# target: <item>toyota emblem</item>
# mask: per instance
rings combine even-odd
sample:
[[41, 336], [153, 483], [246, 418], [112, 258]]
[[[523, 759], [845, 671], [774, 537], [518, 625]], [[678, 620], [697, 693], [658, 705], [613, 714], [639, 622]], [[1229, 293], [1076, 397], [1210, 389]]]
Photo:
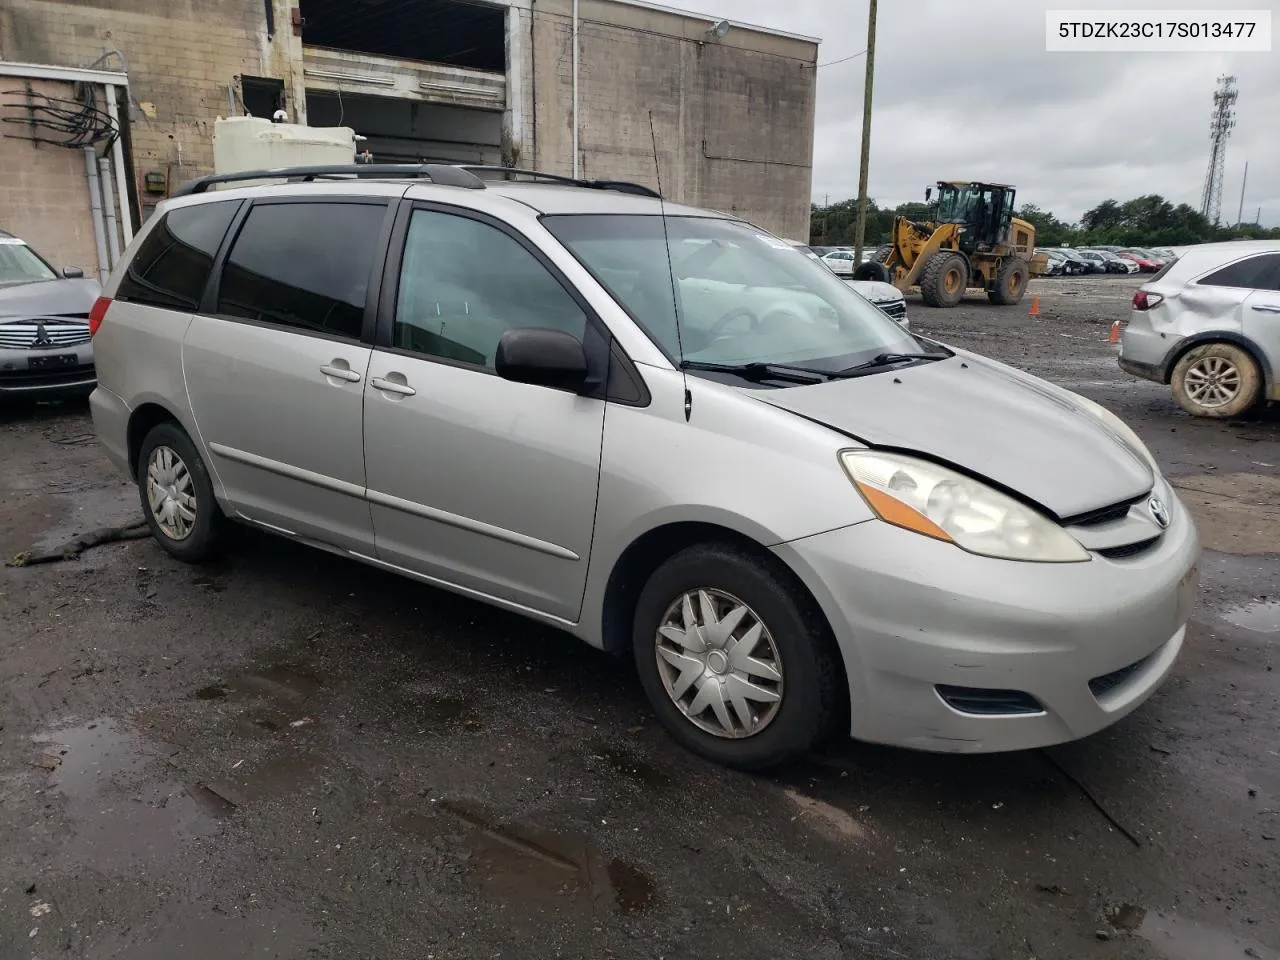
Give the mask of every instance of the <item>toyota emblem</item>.
[[1165, 529], [1170, 525], [1171, 519], [1168, 509], [1162, 499], [1158, 497], [1152, 497], [1148, 503], [1148, 507], [1151, 514], [1155, 521], [1161, 529]]

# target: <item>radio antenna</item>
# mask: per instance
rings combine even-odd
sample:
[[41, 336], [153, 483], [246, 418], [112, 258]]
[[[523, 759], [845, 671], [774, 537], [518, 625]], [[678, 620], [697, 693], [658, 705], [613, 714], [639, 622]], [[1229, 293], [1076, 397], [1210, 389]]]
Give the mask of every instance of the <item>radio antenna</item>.
[[692, 396], [688, 384], [687, 372], [684, 367], [685, 358], [684, 354], [679, 301], [673, 262], [668, 224], [665, 208], [665, 201], [653, 113], [649, 110], [649, 118], [658, 191], [664, 242], [672, 298], [673, 314], [675, 323], [679, 365], [684, 383], [684, 412], [687, 423], [691, 417]]

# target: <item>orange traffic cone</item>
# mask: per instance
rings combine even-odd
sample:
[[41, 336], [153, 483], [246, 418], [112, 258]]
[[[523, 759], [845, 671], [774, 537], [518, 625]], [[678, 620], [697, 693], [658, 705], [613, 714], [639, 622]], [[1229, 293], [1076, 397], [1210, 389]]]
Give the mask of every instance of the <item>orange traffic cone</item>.
[[1111, 326], [1108, 341], [1111, 344], [1115, 344], [1119, 343], [1122, 326], [1122, 321], [1116, 319]]
[[1039, 299], [1038, 296], [1033, 298], [1029, 313], [1029, 317], [1038, 317], [1040, 314]]

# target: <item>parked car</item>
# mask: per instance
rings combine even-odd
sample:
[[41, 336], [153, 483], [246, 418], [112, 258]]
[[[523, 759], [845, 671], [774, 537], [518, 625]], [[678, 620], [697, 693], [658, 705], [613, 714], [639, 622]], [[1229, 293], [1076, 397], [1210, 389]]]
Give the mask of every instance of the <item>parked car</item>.
[[[1039, 249], [1035, 252], [1046, 256], [1045, 267], [1042, 275], [1049, 277], [1058, 277], [1066, 274], [1068, 261], [1065, 257], [1051, 249]], [[1072, 271], [1074, 271], [1076, 266], [1072, 265]]]
[[[1198, 536], [1191, 517], [1137, 435], [1103, 407], [1026, 373], [908, 331], [787, 243], [733, 217], [664, 202], [640, 186], [482, 179], [462, 167], [361, 168], [362, 178], [237, 187], [224, 176], [185, 186], [147, 221], [91, 313], [100, 382], [90, 401], [101, 449], [137, 483], [143, 512], [159, 545], [183, 562], [210, 558], [231, 519], [511, 610], [632, 660], [657, 717], [678, 742], [717, 762], [757, 769], [802, 756], [830, 732], [926, 750], [976, 752], [1031, 748], [1093, 734], [1134, 710], [1163, 682], [1179, 656], [1197, 583]], [[361, 650], [377, 658], [376, 635]]]
[[851, 277], [855, 269], [854, 251], [840, 249], [832, 251], [820, 257], [826, 266], [839, 276]]
[[[854, 290], [888, 315], [905, 326], [910, 327], [905, 298], [902, 292], [892, 284], [887, 282], [844, 279]], [[813, 248], [797, 241], [787, 240], [799, 252], [825, 266], [826, 262]]]
[[1108, 251], [1091, 249], [1079, 251], [1081, 256], [1099, 260], [1105, 268], [1106, 272], [1120, 274], [1138, 273], [1139, 267], [1135, 262], [1121, 258]]
[[1175, 399], [1187, 412], [1204, 417], [1239, 417], [1267, 399], [1280, 400], [1280, 298], [1280, 244], [1276, 241], [1246, 241], [1208, 244], [1192, 248], [1141, 287], [1134, 295], [1131, 318], [1121, 337], [1119, 365], [1129, 373], [1172, 386]]
[[1085, 272], [1090, 273], [1106, 273], [1106, 267], [1105, 262], [1098, 256], [1087, 256], [1083, 252], [1073, 249], [1062, 249], [1063, 254], [1076, 262], [1085, 266]]
[[1052, 264], [1055, 260], [1061, 269], [1055, 273], [1049, 273], [1049, 275], [1057, 275], [1074, 276], [1086, 274], [1090, 269], [1088, 263], [1073, 255], [1068, 251], [1061, 248], [1042, 248], [1036, 252], [1044, 252]]
[[80, 395], [86, 397], [95, 385], [88, 312], [101, 291], [97, 281], [85, 279], [82, 271], [72, 266], [59, 271], [22, 239], [0, 230], [0, 397], [49, 398]]
[[1160, 268], [1156, 261], [1144, 254], [1130, 249], [1117, 252], [1117, 256], [1135, 263], [1138, 267], [1140, 272], [1157, 272]]

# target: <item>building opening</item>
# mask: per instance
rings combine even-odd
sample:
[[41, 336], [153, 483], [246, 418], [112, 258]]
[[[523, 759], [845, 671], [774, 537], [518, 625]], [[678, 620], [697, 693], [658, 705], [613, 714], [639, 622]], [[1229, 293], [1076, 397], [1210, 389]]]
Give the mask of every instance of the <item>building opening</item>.
[[300, 10], [303, 21], [303, 44], [310, 46], [498, 72], [506, 70], [505, 29], [506, 7], [470, 0], [301, 0]]

